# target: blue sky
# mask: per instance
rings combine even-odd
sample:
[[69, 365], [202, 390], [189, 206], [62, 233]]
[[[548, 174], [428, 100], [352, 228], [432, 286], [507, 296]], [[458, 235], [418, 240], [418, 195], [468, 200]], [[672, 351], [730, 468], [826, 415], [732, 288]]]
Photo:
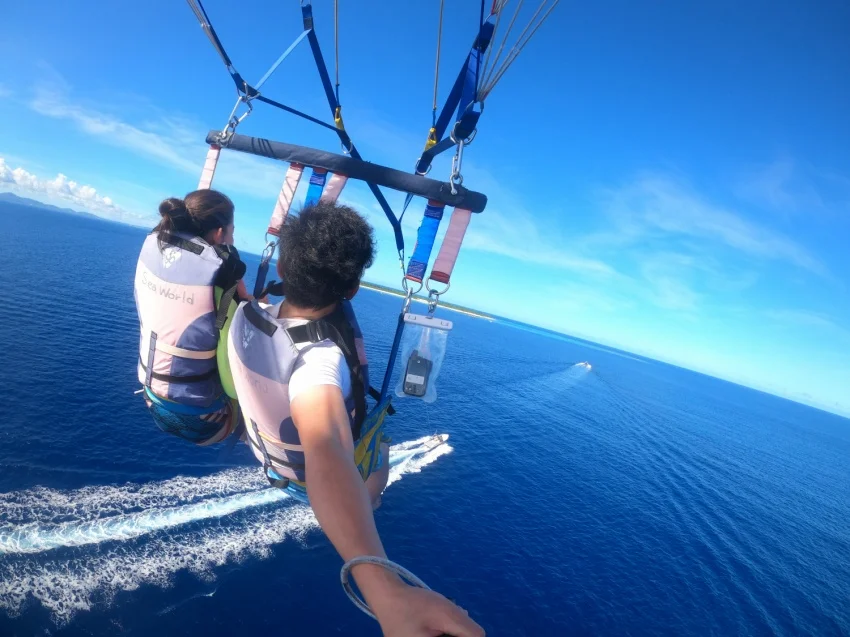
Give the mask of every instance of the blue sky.
[[[474, 218], [447, 299], [657, 358], [850, 415], [850, 147], [850, 7], [844, 2], [749, 2], [703, 3], [563, 2], [488, 99], [478, 136], [464, 157], [465, 184], [490, 195], [489, 209]], [[204, 132], [222, 126], [235, 98], [228, 74], [184, 3], [156, 0], [144, 3], [90, 2], [84, 11], [67, 4], [17, 3], [7, 8], [0, 29], [0, 158], [0, 188], [143, 225], [152, 224], [159, 199], [194, 189], [205, 154]], [[366, 158], [407, 170], [419, 155], [430, 120], [438, 2], [342, 1], [340, 40], [342, 98], [347, 127]], [[208, 0], [206, 7], [238, 69], [255, 81], [300, 32], [299, 3], [252, 0], [238, 4]], [[237, 246], [258, 253], [285, 167], [251, 157], [224, 155], [215, 183], [237, 202]], [[326, 119], [328, 110], [305, 43], [264, 87], [268, 95]], [[334, 134], [260, 104], [240, 131], [336, 151]], [[447, 1], [440, 94], [444, 96], [474, 34], [477, 11], [474, 0]], [[397, 286], [399, 271], [389, 228], [365, 188], [354, 185], [344, 196], [373, 219], [383, 249], [368, 279]], [[331, 66], [333, 57], [332, 2], [316, 2], [317, 31]], [[420, 213], [414, 208], [404, 220], [409, 251], [413, 246]], [[446, 160], [435, 163], [433, 176], [449, 175]]]

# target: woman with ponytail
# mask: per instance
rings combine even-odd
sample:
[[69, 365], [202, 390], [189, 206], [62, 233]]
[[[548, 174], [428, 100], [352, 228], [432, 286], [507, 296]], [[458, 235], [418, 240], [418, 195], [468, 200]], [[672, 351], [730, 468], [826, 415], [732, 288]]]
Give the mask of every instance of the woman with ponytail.
[[137, 266], [134, 289], [141, 330], [138, 371], [146, 403], [156, 423], [162, 430], [201, 445], [211, 444], [224, 439], [237, 428], [239, 411], [227, 360], [226, 336], [229, 319], [239, 300], [250, 300], [242, 280], [246, 269], [232, 245], [234, 230], [234, 205], [227, 196], [215, 190], [196, 190], [182, 199], [169, 197], [159, 205], [161, 220], [144, 242]]

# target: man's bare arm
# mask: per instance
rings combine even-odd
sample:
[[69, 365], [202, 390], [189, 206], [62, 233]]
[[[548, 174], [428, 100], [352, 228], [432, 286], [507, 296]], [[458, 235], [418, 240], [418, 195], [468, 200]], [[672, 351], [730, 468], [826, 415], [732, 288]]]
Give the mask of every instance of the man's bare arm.
[[[312, 508], [323, 530], [345, 561], [364, 555], [386, 557], [375, 524], [368, 492], [354, 462], [354, 448], [347, 411], [340, 389], [332, 384], [313, 388], [296, 397], [291, 404], [291, 411], [305, 454], [307, 490]], [[412, 587], [382, 567], [364, 564], [357, 566], [353, 573], [359, 587], [387, 637], [430, 637], [444, 633], [458, 637], [480, 637], [485, 633], [464, 611], [435, 592]]]
[[[307, 491], [312, 508], [323, 530], [344, 560], [363, 555], [386, 556], [376, 528], [367, 489], [353, 460], [354, 448], [347, 411], [339, 387], [324, 384], [296, 397], [291, 406], [292, 414], [305, 454]], [[388, 586], [399, 583], [398, 578], [379, 567], [363, 565], [357, 567], [356, 580], [370, 606], [381, 601], [375, 599]]]

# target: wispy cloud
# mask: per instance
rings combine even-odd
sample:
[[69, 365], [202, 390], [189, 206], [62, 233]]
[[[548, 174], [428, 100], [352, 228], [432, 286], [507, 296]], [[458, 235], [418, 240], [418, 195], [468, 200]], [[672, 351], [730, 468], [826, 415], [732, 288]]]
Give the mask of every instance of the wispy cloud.
[[701, 297], [692, 287], [687, 278], [690, 273], [695, 267], [695, 259], [687, 255], [675, 253], [659, 253], [643, 258], [639, 265], [641, 276], [647, 287], [644, 292], [648, 300], [660, 308], [688, 313], [696, 311]]
[[746, 219], [743, 215], [708, 200], [681, 183], [662, 175], [644, 175], [622, 188], [605, 192], [606, 209], [618, 228], [614, 235], [605, 234], [595, 240], [610, 239], [613, 244], [633, 244], [641, 242], [648, 246], [661, 241], [691, 239], [728, 249], [750, 257], [785, 262], [822, 276], [828, 276], [828, 270], [822, 262], [801, 244], [765, 226]]
[[736, 186], [736, 192], [741, 198], [767, 210], [787, 214], [802, 214], [806, 215], [821, 214], [830, 215], [850, 211], [850, 179], [832, 172], [805, 163], [801, 163], [786, 155], [766, 164], [751, 166], [744, 170]]
[[809, 327], [826, 330], [836, 335], [840, 335], [849, 340], [850, 340], [850, 330], [840, 324], [832, 317], [826, 314], [807, 310], [793, 309], [776, 309], [766, 311], [766, 316], [771, 319], [781, 323], [797, 326]]
[[526, 262], [574, 272], [586, 275], [603, 276], [616, 276], [617, 272], [610, 264], [591, 254], [573, 237], [567, 237], [562, 227], [545, 221], [551, 216], [545, 211], [532, 212], [521, 198], [488, 171], [469, 163], [465, 171], [470, 177], [469, 182], [476, 184], [476, 188], [487, 193], [489, 202], [487, 210], [482, 214], [474, 216], [468, 230], [464, 247], [504, 256]]
[[[90, 104], [72, 99], [68, 87], [59, 80], [36, 87], [34, 98], [29, 103], [29, 107], [43, 116], [69, 121], [79, 130], [103, 143], [130, 151], [134, 154], [163, 166], [176, 169], [199, 178], [205, 155], [204, 139], [208, 128], [188, 118], [166, 115], [153, 108], [145, 122], [133, 123], [97, 108], [97, 104]], [[272, 198], [280, 186], [284, 172], [283, 166], [270, 160], [237, 153], [226, 153], [222, 158], [216, 177], [216, 183], [229, 190], [255, 196], [259, 193], [269, 193]]]
[[101, 195], [93, 186], [79, 183], [61, 173], [52, 178], [42, 178], [20, 167], [14, 168], [7, 164], [4, 158], [0, 157], [0, 188], [7, 189], [23, 196], [28, 196], [54, 204], [59, 200], [66, 202], [81, 210], [95, 213], [110, 219], [131, 223], [148, 222], [142, 217], [130, 212], [115, 204], [110, 196]]
[[36, 89], [36, 94], [30, 105], [33, 110], [42, 115], [53, 118], [69, 120], [80, 130], [109, 144], [122, 148], [177, 169], [189, 172], [197, 172], [199, 163], [191, 161], [185, 157], [181, 147], [185, 148], [186, 137], [181, 129], [171, 126], [169, 133], [165, 134], [143, 129], [122, 121], [115, 117], [72, 102], [61, 88], [41, 86]]

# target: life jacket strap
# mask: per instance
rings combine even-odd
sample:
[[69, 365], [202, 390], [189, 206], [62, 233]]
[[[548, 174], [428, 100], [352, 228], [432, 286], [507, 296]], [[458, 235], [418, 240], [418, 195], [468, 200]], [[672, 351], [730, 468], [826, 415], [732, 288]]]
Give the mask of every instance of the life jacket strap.
[[162, 242], [199, 255], [203, 253], [204, 247], [194, 242], [179, 237], [167, 232], [159, 232], [159, 238]]
[[241, 260], [238, 252], [233, 246], [214, 246], [215, 252], [222, 260], [222, 264], [216, 276], [216, 285], [222, 288], [223, 292], [220, 298], [216, 313], [216, 319], [215, 323], [217, 338], [226, 323], [231, 303], [237, 296], [237, 285], [246, 272], [246, 266]]
[[156, 342], [155, 347], [156, 350], [178, 357], [197, 360], [202, 360], [211, 359], [216, 357], [216, 349], [211, 350], [195, 351], [169, 345], [165, 343]]
[[365, 397], [368, 389], [365, 385], [360, 362], [356, 351], [352, 351], [349, 347], [339, 328], [327, 319], [321, 319], [286, 329], [294, 344], [307, 342], [317, 343], [327, 339], [332, 341], [342, 352], [350, 372], [352, 387], [352, 393], [355, 404], [355, 415], [352, 433], [355, 441], [359, 439], [361, 426], [366, 416], [366, 404]]
[[153, 371], [153, 367], [157, 343], [157, 336], [156, 332], [151, 331], [150, 336], [148, 356], [148, 364], [146, 368], [143, 364], [140, 353], [139, 361], [146, 373], [145, 380], [145, 386], [149, 388], [151, 385], [152, 380], [155, 376]]
[[[255, 421], [251, 420], [251, 424], [254, 432], [257, 438], [256, 441], [248, 435], [248, 440], [257, 448], [261, 451], [264, 459], [263, 467], [265, 476], [269, 481], [271, 486], [277, 488], [286, 488], [289, 484], [289, 479], [281, 477], [275, 472], [271, 462], [273, 460], [282, 466], [286, 466], [290, 468], [304, 470], [306, 466], [288, 462], [278, 458], [272, 458], [268, 452], [266, 447], [261, 438], [258, 426]], [[276, 478], [271, 475], [273, 471]]]
[[152, 371], [152, 361], [149, 360], [148, 366], [143, 365], [145, 364], [140, 355], [139, 362], [146, 374], [146, 386], [150, 387], [151, 378], [157, 380], [170, 383], [191, 383], [205, 381], [219, 373], [216, 367], [202, 374], [179, 376], [166, 374], [162, 374]]

